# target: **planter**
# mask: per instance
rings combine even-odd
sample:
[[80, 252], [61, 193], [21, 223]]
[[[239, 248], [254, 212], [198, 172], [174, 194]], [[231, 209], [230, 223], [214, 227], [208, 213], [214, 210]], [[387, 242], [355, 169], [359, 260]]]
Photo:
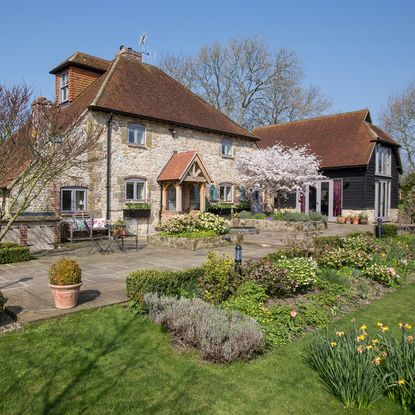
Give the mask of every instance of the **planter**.
[[358, 225], [359, 223], [359, 219], [357, 218], [353, 218], [352, 217], [351, 222], [353, 225]]
[[49, 284], [55, 303], [55, 307], [59, 309], [69, 309], [73, 308], [77, 305], [80, 289], [82, 282], [74, 285], [55, 285]]
[[368, 218], [361, 218], [360, 220], [360, 224], [368, 224]]
[[351, 223], [351, 219], [349, 218], [345, 218], [345, 222], [346, 224], [350, 224]]
[[123, 213], [124, 218], [149, 218], [151, 214], [151, 209], [125, 209], [124, 208]]
[[338, 216], [337, 218], [337, 222], [343, 224], [346, 222], [346, 218], [341, 216]]

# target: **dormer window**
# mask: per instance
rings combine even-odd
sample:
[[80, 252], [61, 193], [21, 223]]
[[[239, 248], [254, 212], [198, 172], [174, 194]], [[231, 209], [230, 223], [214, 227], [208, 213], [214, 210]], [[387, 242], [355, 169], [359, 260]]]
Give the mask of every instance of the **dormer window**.
[[64, 103], [64, 102], [68, 101], [69, 97], [69, 89], [68, 76], [68, 72], [62, 72], [60, 76], [60, 103]]
[[222, 157], [231, 158], [233, 157], [233, 150], [232, 141], [227, 139], [223, 139], [221, 142], [221, 153]]

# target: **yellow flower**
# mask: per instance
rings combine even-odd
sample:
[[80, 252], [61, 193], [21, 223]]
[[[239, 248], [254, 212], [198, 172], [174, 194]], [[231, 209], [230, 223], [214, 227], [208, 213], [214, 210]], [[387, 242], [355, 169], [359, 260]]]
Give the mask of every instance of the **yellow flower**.
[[374, 361], [375, 365], [380, 365], [381, 361], [381, 359], [379, 356], [375, 358]]
[[412, 343], [414, 339], [414, 337], [410, 335], [410, 336], [407, 337], [407, 341], [410, 343]]
[[374, 344], [378, 344], [379, 343], [379, 339], [376, 338], [372, 340], [373, 345]]
[[385, 352], [381, 352], [382, 357], [386, 358], [387, 357], [387, 353]]
[[407, 329], [411, 329], [412, 327], [412, 325], [405, 323], [404, 328]]
[[377, 326], [379, 327], [383, 327], [383, 324], [379, 322], [377, 322]]
[[401, 328], [405, 327], [404, 326], [404, 325], [401, 321], [399, 324], [400, 329]]
[[405, 384], [405, 380], [403, 379], [399, 379], [401, 380], [398, 380], [397, 384], [398, 382], [398, 385], [404, 385]]
[[337, 346], [337, 343], [335, 342], [331, 342], [331, 347], [333, 348]]
[[357, 337], [356, 339], [359, 343], [359, 341], [363, 341], [365, 338], [366, 337], [362, 334], [358, 336]]
[[364, 323], [360, 328], [361, 331], [365, 331], [367, 328], [367, 327]]
[[368, 345], [365, 347], [369, 350], [373, 348], [373, 346], [372, 345]]
[[357, 351], [360, 353], [362, 353], [364, 349], [363, 348], [362, 346], [358, 346]]
[[387, 255], [384, 253], [382, 253], [381, 256], [384, 257]]
[[389, 331], [389, 327], [388, 326], [384, 326], [382, 327], [381, 328], [382, 332], [386, 332]]
[[344, 331], [336, 331], [336, 335], [337, 337], [341, 337], [344, 336]]

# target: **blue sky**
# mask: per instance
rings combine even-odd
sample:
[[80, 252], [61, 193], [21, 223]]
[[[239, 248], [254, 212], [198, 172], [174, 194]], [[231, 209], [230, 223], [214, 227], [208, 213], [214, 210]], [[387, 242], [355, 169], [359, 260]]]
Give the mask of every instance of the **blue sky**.
[[53, 96], [54, 82], [49, 70], [77, 50], [111, 59], [121, 44], [138, 49], [138, 37], [143, 30], [149, 33], [149, 47], [159, 56], [165, 53], [194, 54], [202, 45], [217, 41], [226, 41], [233, 37], [262, 36], [271, 48], [285, 47], [297, 51], [307, 71], [307, 81], [320, 87], [333, 101], [332, 112], [350, 111], [368, 106], [375, 120], [390, 93], [399, 91], [415, 78], [415, 0], [351, 0], [221, 1], [103, 1], [90, 0], [50, 1], [13, 1], [2, 2], [0, 33], [0, 82], [11, 84], [23, 81], [32, 86], [35, 95]]

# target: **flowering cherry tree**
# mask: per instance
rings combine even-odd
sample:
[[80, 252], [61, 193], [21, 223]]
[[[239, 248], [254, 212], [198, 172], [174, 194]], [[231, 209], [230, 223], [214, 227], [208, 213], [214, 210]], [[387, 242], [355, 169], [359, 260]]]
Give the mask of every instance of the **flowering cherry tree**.
[[304, 189], [306, 185], [310, 185], [324, 177], [319, 171], [320, 166], [318, 158], [310, 152], [307, 146], [297, 147], [285, 147], [281, 145], [273, 145], [275, 146], [253, 152], [240, 151], [237, 161], [237, 168], [246, 178], [246, 180], [250, 186], [259, 188], [265, 191], [271, 196], [277, 198], [300, 189]]

